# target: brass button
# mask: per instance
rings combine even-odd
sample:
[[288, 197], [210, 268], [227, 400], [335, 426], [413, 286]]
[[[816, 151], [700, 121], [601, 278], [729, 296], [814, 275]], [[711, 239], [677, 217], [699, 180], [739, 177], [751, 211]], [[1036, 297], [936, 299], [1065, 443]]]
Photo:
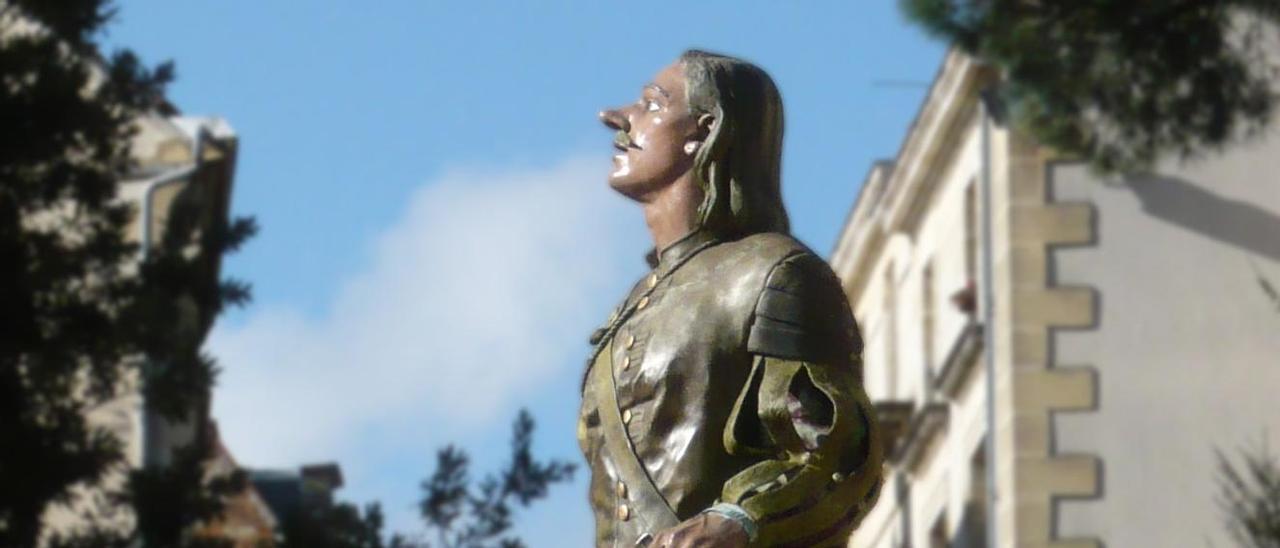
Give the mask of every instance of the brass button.
[[637, 310], [641, 310], [645, 308], [649, 303], [649, 296], [643, 296], [639, 301], [637, 305]]
[[625, 409], [622, 414], [622, 419], [624, 424], [628, 424], [632, 419], [632, 411], [629, 409]]
[[636, 341], [634, 334], [629, 334], [627, 337], [625, 346], [628, 350], [633, 347]]
[[647, 284], [650, 289], [654, 288], [657, 284], [658, 280], [658, 277], [656, 273], [651, 273], [647, 280]]
[[631, 515], [631, 509], [625, 504], [621, 504], [623, 505], [619, 505], [616, 511], [616, 518], [622, 521], [628, 521]]
[[844, 475], [838, 472], [834, 472], [836, 473], [833, 473], [831, 478], [833, 482], [838, 483], [842, 482], [845, 478]]
[[627, 497], [627, 487], [625, 483], [621, 481], [618, 481], [615, 486], [615, 491], [618, 497], [623, 498]]
[[624, 370], [627, 370], [630, 366], [631, 362], [631, 358], [629, 356], [625, 356], [620, 367]]

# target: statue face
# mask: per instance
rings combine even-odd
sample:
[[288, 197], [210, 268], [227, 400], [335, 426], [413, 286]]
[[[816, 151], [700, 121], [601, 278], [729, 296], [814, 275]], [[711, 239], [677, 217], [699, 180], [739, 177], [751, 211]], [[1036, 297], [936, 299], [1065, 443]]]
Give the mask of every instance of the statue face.
[[618, 151], [613, 158], [613, 170], [609, 177], [610, 187], [633, 199], [642, 199], [645, 195], [668, 186], [692, 168], [694, 156], [692, 150], [686, 150], [686, 144], [695, 139], [698, 128], [697, 118], [690, 113], [685, 92], [685, 77], [682, 63], [678, 61], [659, 71], [652, 82], [643, 87], [639, 100], [629, 105], [602, 111], [599, 118], [607, 127], [616, 130], [614, 144]]

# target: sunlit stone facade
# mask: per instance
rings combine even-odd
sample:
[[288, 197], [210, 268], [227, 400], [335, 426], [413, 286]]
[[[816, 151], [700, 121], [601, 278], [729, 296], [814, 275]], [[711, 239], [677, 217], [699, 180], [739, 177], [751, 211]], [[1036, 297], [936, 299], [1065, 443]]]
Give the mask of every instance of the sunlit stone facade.
[[888, 434], [889, 463], [880, 501], [851, 539], [850, 547], [961, 546], [1094, 547], [1232, 545], [1216, 503], [1216, 448], [1233, 455], [1238, 448], [1280, 434], [1275, 396], [1280, 381], [1280, 137], [1266, 137], [1190, 162], [1164, 162], [1152, 174], [1105, 178], [1055, 154], [989, 116], [982, 92], [995, 82], [995, 73], [954, 52], [946, 59], [897, 157], [871, 168], [832, 256], [866, 340], [866, 386]]
[[[200, 225], [209, 228], [226, 221], [235, 165], [237, 138], [232, 129], [221, 119], [154, 115], [136, 120], [139, 130], [131, 147], [136, 161], [135, 170], [120, 183], [118, 199], [134, 204], [135, 216], [126, 230], [128, 239], [143, 246], [139, 256], [162, 241], [171, 213], [180, 202], [195, 205], [189, 210], [201, 216]], [[208, 421], [208, 401], [191, 401], [194, 414], [191, 422], [175, 424], [145, 411], [141, 388], [135, 374], [129, 374], [122, 381], [120, 397], [92, 409], [88, 416], [90, 424], [107, 429], [122, 442], [127, 466], [133, 469], [167, 464], [173, 456], [173, 451], [194, 441], [197, 421]], [[51, 505], [45, 513], [46, 533], [77, 530], [89, 525], [128, 528], [133, 517], [118, 505], [108, 503], [108, 493], [119, 489], [126, 479], [125, 470], [115, 470], [96, 488], [77, 488], [71, 503]], [[187, 314], [172, 320], [185, 326], [184, 335], [201, 341], [211, 326], [201, 324], [200, 316], [193, 301]], [[208, 276], [218, 277], [219, 261], [210, 261]], [[128, 271], [136, 268], [136, 264], [121, 265]]]

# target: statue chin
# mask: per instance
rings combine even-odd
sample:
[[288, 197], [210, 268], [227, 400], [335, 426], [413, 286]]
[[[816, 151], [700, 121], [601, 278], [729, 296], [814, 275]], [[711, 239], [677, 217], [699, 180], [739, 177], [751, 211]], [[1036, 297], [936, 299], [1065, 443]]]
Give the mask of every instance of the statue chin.
[[634, 201], [640, 201], [646, 194], [650, 194], [655, 189], [655, 185], [649, 180], [640, 180], [628, 164], [624, 164], [615, 170], [608, 176], [608, 184], [613, 190]]
[[629, 158], [624, 154], [621, 153], [613, 156], [613, 162], [615, 165], [615, 169], [610, 175], [610, 180], [622, 179], [628, 176], [631, 172], [631, 168]]

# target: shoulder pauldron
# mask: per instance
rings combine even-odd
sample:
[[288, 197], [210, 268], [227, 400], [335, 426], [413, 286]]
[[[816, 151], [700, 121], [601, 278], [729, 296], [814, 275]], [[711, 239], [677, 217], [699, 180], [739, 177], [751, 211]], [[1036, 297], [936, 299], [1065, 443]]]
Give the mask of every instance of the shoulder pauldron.
[[849, 363], [852, 356], [860, 352], [862, 344], [838, 279], [822, 259], [808, 252], [801, 252], [789, 256], [774, 266], [757, 301], [747, 343], [749, 352], [786, 359], [835, 364]]

